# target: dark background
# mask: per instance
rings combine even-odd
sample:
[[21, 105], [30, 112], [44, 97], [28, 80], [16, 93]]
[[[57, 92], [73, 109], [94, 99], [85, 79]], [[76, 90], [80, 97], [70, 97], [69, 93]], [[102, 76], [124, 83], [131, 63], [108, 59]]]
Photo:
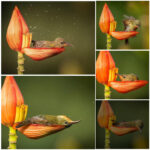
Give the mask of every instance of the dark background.
[[[111, 54], [115, 62], [116, 66], [119, 70], [118, 71], [119, 74], [128, 74], [132, 73], [136, 74], [139, 78], [141, 80], [145, 80], [149, 81], [149, 52], [145, 51], [136, 51], [138, 52], [132, 51], [111, 51]], [[123, 94], [124, 93], [119, 93], [113, 89], [111, 87], [111, 98], [114, 99], [148, 99], [149, 97], [149, 84], [148, 84], [143, 87], [131, 92]], [[103, 99], [104, 97], [104, 86], [98, 82], [96, 80], [96, 98], [99, 99]], [[117, 78], [118, 82], [120, 80], [119, 77]], [[99, 53], [97, 50], [97, 57]]]
[[53, 41], [55, 38], [60, 37], [64, 38], [66, 42], [70, 43], [74, 46], [70, 47], [67, 47], [64, 52], [56, 56], [47, 59], [42, 61], [33, 61], [30, 57], [25, 56], [25, 74], [94, 74], [94, 61], [95, 57], [94, 52], [95, 46], [95, 6], [94, 2], [2, 2], [2, 74], [17, 74], [17, 53], [9, 48], [6, 39], [6, 33], [9, 22], [15, 5], [17, 5], [26, 22], [28, 26], [30, 31], [33, 35], [33, 40], [46, 40]]
[[104, 5], [106, 2], [113, 15], [116, 22], [117, 22], [117, 26], [116, 31], [122, 31], [124, 30], [123, 19], [124, 19], [123, 15], [132, 16], [140, 20], [141, 24], [140, 28], [136, 31], [139, 31], [139, 35], [138, 33], [137, 36], [129, 39], [129, 46], [125, 46], [125, 44], [124, 40], [118, 40], [114, 38], [112, 38], [112, 49], [148, 49], [149, 47], [149, 2], [147, 1], [118, 1], [120, 2], [114, 1], [113, 2], [107, 1], [108, 2], [102, 1], [104, 2], [97, 2], [96, 11], [96, 33], [97, 33], [96, 37], [97, 43], [96, 48], [99, 49], [106, 49], [106, 34], [102, 33], [99, 26], [99, 19]]
[[[113, 148], [127, 149], [138, 148], [144, 149], [145, 148], [149, 148], [149, 102], [147, 101], [141, 100], [143, 101], [132, 101], [128, 100], [130, 101], [109, 101], [112, 108], [117, 118], [117, 121], [125, 121], [142, 120], [144, 124], [144, 126], [141, 134], [139, 131], [128, 134], [122, 136], [118, 136], [112, 133], [110, 135], [110, 147]], [[96, 124], [96, 142], [97, 148], [104, 148], [105, 129], [100, 127], [97, 122]], [[96, 104], [96, 117], [98, 113], [100, 107], [101, 101], [97, 101]]]
[[[24, 103], [29, 106], [27, 118], [29, 118], [35, 115], [43, 114], [56, 115], [65, 115], [74, 120], [81, 120], [80, 123], [73, 125], [69, 128], [52, 135], [35, 140], [26, 138], [25, 136], [18, 132], [17, 133], [18, 137], [17, 146], [18, 149], [39, 149], [70, 148], [68, 149], [74, 148], [83, 149], [94, 148], [95, 138], [95, 103], [94, 96], [95, 98], [94, 85], [95, 80], [94, 77], [36, 77], [27, 76], [25, 77], [15, 77], [17, 83], [23, 95], [24, 99]], [[7, 149], [8, 145], [8, 128], [2, 125], [2, 148]], [[3, 83], [4, 78], [3, 76], [2, 83]]]

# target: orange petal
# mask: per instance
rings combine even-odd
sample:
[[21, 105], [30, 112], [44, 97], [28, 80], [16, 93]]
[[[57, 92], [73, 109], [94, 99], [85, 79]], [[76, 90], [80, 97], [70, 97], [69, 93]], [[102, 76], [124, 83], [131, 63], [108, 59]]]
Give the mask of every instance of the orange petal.
[[5, 79], [4, 83], [2, 87], [1, 96], [1, 114], [2, 120], [1, 120], [3, 125], [8, 126], [12, 126], [14, 122], [16, 113], [16, 109], [17, 101], [14, 85], [12, 82], [13, 81], [13, 77], [9, 76], [8, 75]]
[[120, 93], [127, 93], [131, 91], [133, 91], [144, 86], [149, 82], [145, 80], [138, 80], [136, 81], [114, 81], [109, 83], [110, 86], [114, 89]]
[[105, 4], [102, 11], [99, 22], [99, 26], [102, 32], [105, 33], [109, 33], [110, 24], [110, 20], [109, 9], [106, 3]]
[[123, 122], [115, 123], [110, 127], [109, 128], [113, 133], [120, 136], [123, 135], [136, 131], [141, 131], [141, 129], [142, 129], [144, 125], [142, 121], [140, 120], [134, 120], [136, 121]]
[[24, 48], [23, 51], [25, 54], [34, 60], [38, 60], [37, 61], [45, 59], [49, 57], [55, 56], [56, 55], [64, 51], [66, 49], [62, 48]]
[[7, 41], [9, 46], [12, 50], [21, 51], [22, 43], [22, 35], [25, 33], [29, 32], [28, 27], [25, 22], [17, 6], [15, 6], [15, 7], [12, 14], [11, 19], [8, 26], [6, 37]]
[[139, 33], [140, 32], [132, 31], [116, 31], [114, 32], [110, 32], [111, 36], [119, 40], [124, 40], [134, 36], [137, 36], [135, 35]]
[[[96, 62], [96, 78], [98, 82], [103, 84], [107, 84], [109, 79], [109, 70], [115, 68], [115, 63], [109, 51], [100, 51], [99, 55]], [[116, 79], [115, 77], [114, 79]]]
[[5, 80], [3, 85], [1, 95], [2, 93], [1, 100], [1, 108], [2, 120], [2, 124], [8, 126], [13, 126], [15, 120], [16, 114], [16, 108], [19, 104], [20, 105], [24, 104], [24, 100], [19, 88], [15, 80], [12, 76], [6, 76]]
[[102, 101], [97, 117], [97, 120], [100, 127], [104, 128], [108, 128], [109, 124], [109, 122], [110, 118], [114, 118], [115, 116], [113, 111], [108, 101], [106, 100]]
[[97, 59], [96, 64], [96, 78], [98, 82], [103, 84], [107, 84], [109, 75], [109, 57], [107, 51], [100, 51], [100, 52]]
[[65, 129], [65, 126], [59, 125], [48, 126], [36, 124], [31, 124], [29, 125], [28, 125], [18, 128], [18, 132], [19, 131], [27, 137], [29, 138], [36, 139], [52, 134], [62, 130]]
[[109, 51], [107, 51], [109, 59], [109, 69], [111, 69], [115, 68], [115, 63], [111, 54]]
[[11, 83], [13, 86], [15, 90], [17, 101], [17, 106], [20, 105], [24, 104], [24, 100], [21, 92], [14, 78], [12, 76], [11, 78]]
[[[114, 22], [114, 18], [107, 4], [105, 2], [105, 4], [102, 11], [99, 22], [99, 26], [102, 32], [105, 33], [109, 33], [110, 27], [110, 23], [113, 22]], [[115, 30], [114, 28], [113, 32]]]
[[111, 132], [112, 132], [117, 135], [120, 136], [133, 132], [138, 130], [138, 128], [136, 127], [123, 127], [111, 126], [110, 128]]

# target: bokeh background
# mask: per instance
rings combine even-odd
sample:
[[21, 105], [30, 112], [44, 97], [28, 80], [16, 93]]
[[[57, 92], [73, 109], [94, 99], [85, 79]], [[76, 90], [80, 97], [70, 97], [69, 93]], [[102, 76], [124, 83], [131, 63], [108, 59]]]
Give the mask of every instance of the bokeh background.
[[[94, 85], [95, 80], [94, 77], [43, 77], [27, 76], [25, 77], [15, 77], [17, 83], [23, 95], [25, 104], [29, 106], [28, 114], [27, 119], [35, 115], [43, 114], [56, 115], [65, 115], [74, 120], [81, 120], [79, 124], [73, 125], [69, 128], [55, 134], [35, 140], [26, 138], [25, 136], [18, 132], [17, 131], [18, 136], [17, 149], [52, 149], [67, 148], [72, 149], [76, 148], [80, 149], [84, 148], [85, 149], [93, 149], [95, 141], [95, 103], [94, 96], [95, 98]], [[2, 148], [7, 149], [8, 145], [8, 128], [2, 125]], [[3, 82], [5, 77], [2, 77], [2, 84]]]
[[[117, 118], [117, 121], [120, 122], [125, 121], [142, 120], [144, 124], [144, 125], [143, 129], [141, 133], [139, 131], [128, 134], [122, 136], [118, 136], [112, 133], [111, 132], [110, 139], [110, 146], [111, 148], [130, 149], [134, 148], [138, 149], [140, 148], [142, 149], [149, 148], [149, 102], [147, 101], [141, 100], [143, 101], [109, 101], [112, 108]], [[104, 148], [105, 130], [98, 125], [98, 123], [96, 123], [96, 147], [99, 148]], [[100, 107], [101, 101], [97, 101], [96, 104], [96, 117], [98, 113]]]
[[64, 38], [66, 42], [70, 43], [74, 46], [70, 47], [67, 47], [64, 52], [56, 56], [47, 59], [42, 61], [33, 61], [30, 57], [25, 56], [25, 74], [94, 74], [95, 44], [95, 2], [2, 2], [2, 74], [17, 74], [17, 53], [9, 48], [6, 39], [6, 33], [9, 22], [15, 5], [17, 5], [26, 22], [28, 26], [30, 31], [33, 35], [33, 40], [44, 40], [53, 41], [55, 38], [60, 37]]
[[[145, 51], [111, 51], [112, 56], [115, 62], [116, 66], [119, 70], [118, 74], [128, 74], [132, 73], [136, 74], [139, 78], [141, 80], [145, 80], [149, 81], [149, 52]], [[111, 88], [111, 98], [114, 99], [148, 99], [149, 97], [149, 86], [148, 84], [143, 87], [131, 92], [123, 94], [118, 92]], [[96, 80], [96, 98], [99, 99], [103, 99], [104, 97], [104, 86], [98, 82]], [[117, 78], [118, 82], [120, 80], [119, 77]], [[97, 50], [97, 58], [99, 53]]]
[[149, 47], [149, 2], [147, 1], [111, 1], [113, 2], [109, 1], [105, 2], [106, 1], [100, 1], [96, 3], [96, 33], [97, 49], [106, 49], [106, 34], [102, 33], [99, 27], [99, 19], [104, 5], [106, 2], [108, 6], [112, 13], [114, 17], [117, 22], [117, 26], [116, 31], [122, 31], [124, 30], [123, 19], [124, 19], [123, 15], [132, 16], [139, 20], [140, 20], [141, 24], [140, 28], [136, 31], [139, 31], [139, 34], [135, 37], [129, 39], [129, 46], [126, 46], [124, 40], [118, 40], [114, 38], [112, 38], [112, 49], [148, 49]]

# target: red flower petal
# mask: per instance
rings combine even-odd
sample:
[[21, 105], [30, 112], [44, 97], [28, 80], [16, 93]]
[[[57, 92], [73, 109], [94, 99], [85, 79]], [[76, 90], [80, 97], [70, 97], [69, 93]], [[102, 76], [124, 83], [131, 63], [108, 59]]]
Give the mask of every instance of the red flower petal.
[[55, 56], [55, 55], [59, 54], [65, 50], [64, 48], [23, 48], [22, 51], [23, 52], [28, 56], [34, 60], [38, 60], [37, 61], [45, 59], [49, 57]]
[[28, 27], [23, 18], [17, 6], [16, 5], [13, 11], [11, 19], [8, 26], [6, 37], [7, 41], [9, 46], [12, 50], [21, 51], [22, 45], [22, 35], [28, 32], [29, 32]]
[[112, 130], [110, 131], [119, 136], [120, 136], [133, 132], [139, 130], [137, 127], [120, 127], [116, 126], [112, 126], [108, 129]]
[[120, 136], [123, 135], [136, 131], [139, 131], [137, 130], [141, 131], [141, 129], [142, 129], [144, 125], [142, 121], [140, 120], [134, 120], [136, 121], [121, 122], [115, 123], [110, 127], [109, 128], [113, 133]]
[[65, 126], [61, 125], [54, 125], [48, 126], [37, 124], [32, 124], [28, 125], [18, 128], [18, 132], [19, 131], [27, 137], [29, 138], [36, 139], [52, 134], [62, 130], [65, 129]]
[[144, 86], [149, 82], [145, 80], [138, 80], [136, 81], [114, 81], [109, 83], [110, 86], [114, 89], [120, 93], [127, 93], [131, 91], [133, 91]]
[[112, 116], [114, 119], [115, 116], [113, 111], [108, 101], [106, 100], [102, 101], [97, 117], [97, 120], [99, 124], [100, 127], [104, 128], [108, 128], [109, 122], [109, 120]]
[[16, 82], [12, 76], [6, 76], [4, 83], [2, 87], [1, 96], [1, 110], [2, 124], [8, 126], [13, 126], [15, 120], [16, 114], [16, 106], [19, 105], [24, 104], [23, 96], [22, 95], [18, 86]]
[[113, 31], [115, 32], [110, 32], [111, 36], [119, 40], [124, 40], [134, 36], [140, 32], [132, 31]]
[[109, 51], [100, 51], [99, 55], [96, 62], [96, 77], [97, 81], [103, 84], [107, 84], [108, 83], [109, 75], [109, 70], [115, 68], [115, 63]]
[[99, 26], [102, 32], [105, 33], [109, 33], [110, 27], [110, 23], [114, 21], [114, 18], [109, 8], [108, 7], [108, 6], [105, 2], [105, 4], [102, 11], [99, 22]]

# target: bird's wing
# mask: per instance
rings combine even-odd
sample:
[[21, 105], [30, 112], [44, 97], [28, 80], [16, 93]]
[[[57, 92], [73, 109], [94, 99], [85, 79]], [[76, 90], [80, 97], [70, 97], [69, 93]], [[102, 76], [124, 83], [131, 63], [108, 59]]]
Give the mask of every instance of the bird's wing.
[[24, 121], [15, 123], [18, 124], [14, 127], [19, 128], [23, 126], [31, 124], [30, 120], [28, 120]]

